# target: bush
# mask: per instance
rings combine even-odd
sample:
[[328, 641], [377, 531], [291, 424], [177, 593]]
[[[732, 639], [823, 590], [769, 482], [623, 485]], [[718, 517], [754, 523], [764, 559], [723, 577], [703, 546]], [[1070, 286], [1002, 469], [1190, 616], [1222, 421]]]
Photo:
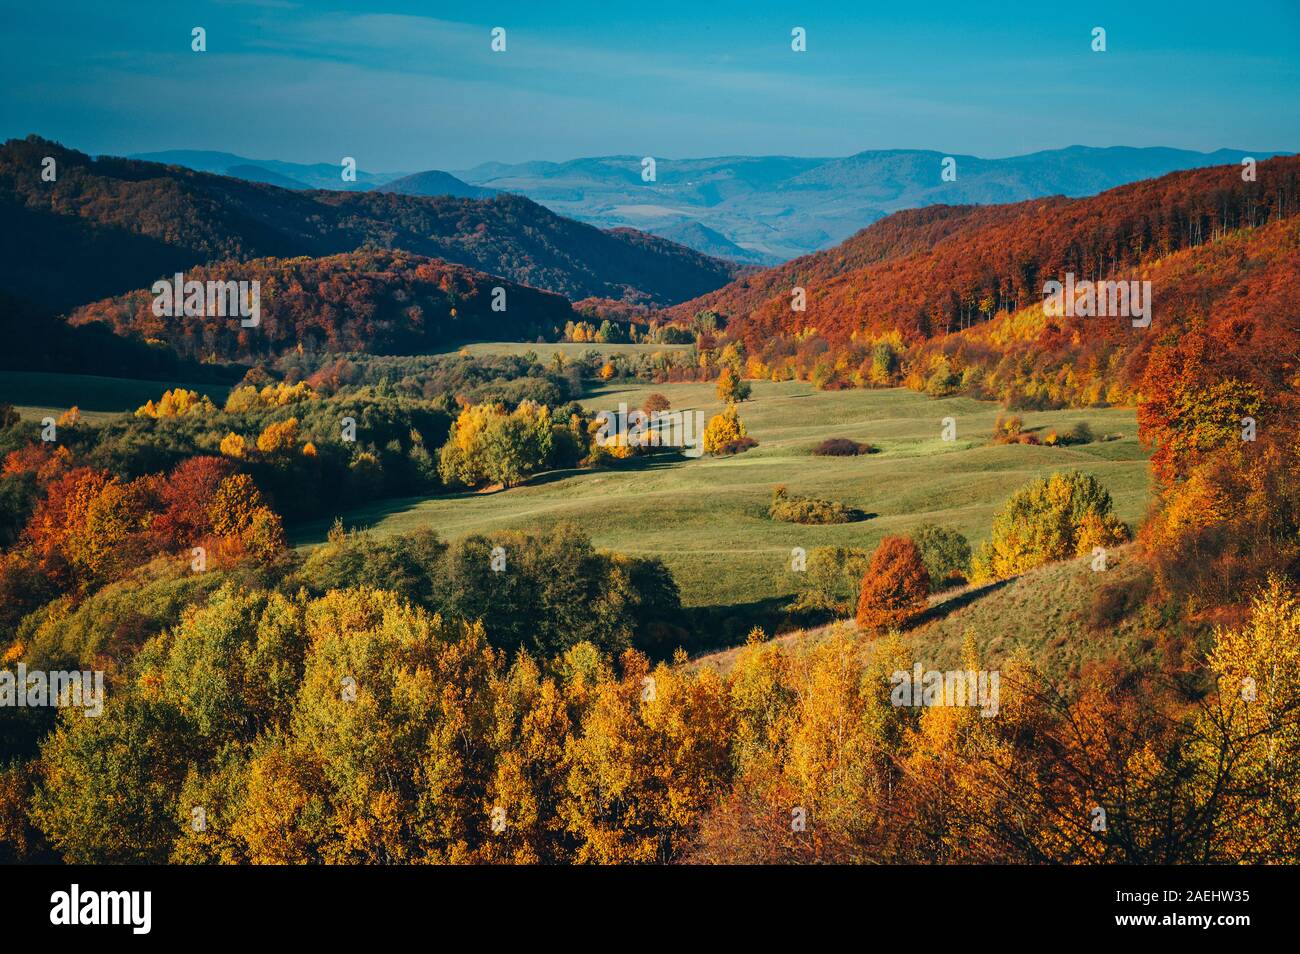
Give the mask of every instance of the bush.
[[642, 410], [647, 414], [671, 410], [671, 404], [668, 398], [664, 395], [658, 392], [653, 392], [646, 397]]
[[1090, 426], [1087, 422], [1077, 422], [1066, 437], [1066, 443], [1071, 444], [1086, 444], [1095, 441], [1095, 436]]
[[864, 629], [877, 629], [903, 627], [922, 613], [926, 607], [930, 581], [919, 550], [909, 538], [892, 536], [883, 539], [872, 556], [869, 567], [862, 580], [857, 611], [857, 624]]
[[1096, 546], [1112, 546], [1128, 538], [1127, 527], [1112, 514], [1113, 503], [1109, 494], [1095, 477], [1080, 471], [1032, 481], [1010, 497], [994, 518], [991, 539], [983, 544], [972, 565], [972, 581], [983, 582], [1007, 578], [1046, 563], [1089, 553]]
[[870, 444], [855, 441], [845, 438], [829, 438], [824, 440], [813, 449], [812, 454], [819, 456], [857, 456], [872, 453], [873, 449]]
[[818, 498], [789, 496], [784, 485], [780, 485], [774, 488], [768, 514], [772, 519], [788, 522], [813, 525], [846, 523], [861, 519], [864, 515], [861, 511], [838, 502]]
[[744, 436], [739, 438], [729, 441], [717, 448], [714, 452], [717, 456], [727, 456], [741, 453], [759, 445], [758, 442], [750, 436]]
[[972, 548], [964, 535], [955, 530], [925, 523], [914, 531], [911, 538], [917, 547], [930, 578], [932, 588], [936, 591], [951, 583], [964, 582], [970, 573]]
[[1004, 416], [1000, 414], [995, 423], [993, 438], [996, 443], [1016, 443], [1023, 432], [1023, 419], [1017, 415]]

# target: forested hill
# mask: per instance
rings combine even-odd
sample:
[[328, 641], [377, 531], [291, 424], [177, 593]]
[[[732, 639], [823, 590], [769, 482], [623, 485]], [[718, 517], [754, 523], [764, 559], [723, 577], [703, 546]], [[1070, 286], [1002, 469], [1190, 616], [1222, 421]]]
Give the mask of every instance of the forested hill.
[[[62, 311], [108, 296], [147, 286], [160, 277], [201, 264], [266, 257], [326, 256], [376, 246], [436, 257], [575, 299], [596, 297], [664, 306], [703, 294], [739, 275], [739, 267], [663, 239], [629, 230], [607, 231], [565, 219], [521, 196], [502, 195], [489, 199], [414, 196], [383, 192], [299, 191], [156, 163], [110, 157], [95, 158], [34, 136], [0, 145], [0, 235], [4, 236], [0, 289], [49, 311]], [[42, 180], [45, 158], [54, 159], [55, 181]]]
[[[314, 351], [361, 351], [380, 354], [414, 354], [468, 339], [532, 340], [539, 336], [551, 338], [576, 316], [565, 298], [458, 265], [387, 248], [366, 250], [318, 258], [258, 259], [247, 262], [226, 262], [187, 271], [187, 280], [260, 281], [260, 322], [255, 328], [242, 327], [238, 317], [183, 316], [159, 317], [152, 312], [153, 292], [143, 289], [83, 306], [68, 317], [74, 327], [101, 321], [126, 338], [169, 344], [183, 359], [251, 362], [299, 347]], [[494, 288], [501, 288], [499, 309], [492, 308]]]
[[[715, 310], [727, 321], [729, 333], [757, 347], [779, 336], [815, 333], [834, 346], [847, 344], [853, 336], [896, 330], [912, 341], [956, 331], [1041, 300], [1043, 282], [1072, 271], [1078, 279], [1095, 279], [1142, 265], [1179, 250], [1199, 246], [1234, 229], [1255, 226], [1300, 212], [1300, 157], [1284, 157], [1258, 163], [1256, 181], [1243, 181], [1242, 166], [1219, 166], [1174, 173], [1081, 199], [1055, 197], [999, 206], [935, 206], [896, 213], [868, 227], [840, 245], [738, 280], [670, 310], [673, 316], [687, 320], [701, 310]], [[792, 289], [806, 289], [806, 310], [792, 310]]]

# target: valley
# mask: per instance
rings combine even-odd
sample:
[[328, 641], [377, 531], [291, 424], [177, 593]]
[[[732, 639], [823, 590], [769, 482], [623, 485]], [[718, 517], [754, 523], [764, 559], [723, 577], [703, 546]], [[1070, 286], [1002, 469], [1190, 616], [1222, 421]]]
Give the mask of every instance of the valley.
[[[792, 547], [845, 546], [873, 548], [885, 534], [905, 534], [926, 521], [956, 528], [975, 543], [987, 536], [993, 513], [1012, 488], [1059, 469], [1079, 469], [1097, 475], [1113, 496], [1118, 515], [1135, 526], [1149, 504], [1146, 454], [1136, 439], [1136, 422], [1131, 409], [1062, 410], [1024, 415], [1027, 431], [1067, 430], [1082, 420], [1098, 435], [1117, 435], [1117, 439], [1073, 447], [989, 445], [1000, 406], [960, 397], [936, 400], [902, 389], [819, 392], [802, 382], [755, 382], [753, 399], [741, 405], [741, 415], [759, 446], [741, 455], [691, 461], [674, 454], [629, 461], [625, 469], [540, 473], [522, 487], [384, 502], [340, 514], [347, 528], [371, 529], [380, 536], [428, 527], [449, 540], [470, 533], [576, 524], [603, 550], [660, 558], [672, 572], [687, 606], [727, 607], [758, 603], [791, 594], [790, 552]], [[873, 515], [866, 521], [828, 526], [799, 526], [772, 521], [765, 512], [773, 487], [779, 483], [796, 492], [839, 500]], [[614, 408], [622, 401], [637, 408], [651, 392], [663, 393], [677, 410], [702, 409], [708, 417], [722, 410], [710, 384], [600, 386], [581, 401], [591, 411]], [[848, 458], [812, 456], [811, 447], [829, 436], [869, 442], [880, 452]], [[305, 548], [323, 541], [329, 521], [295, 530], [293, 541]], [[957, 419], [957, 440], [948, 444], [940, 438], [942, 417]], [[485, 344], [476, 347], [485, 354], [501, 346]]]

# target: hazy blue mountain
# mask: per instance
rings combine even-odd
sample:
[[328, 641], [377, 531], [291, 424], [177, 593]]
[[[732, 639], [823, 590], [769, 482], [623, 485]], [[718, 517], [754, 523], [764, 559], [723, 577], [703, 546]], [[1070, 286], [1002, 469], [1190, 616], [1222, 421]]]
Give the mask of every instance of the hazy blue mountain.
[[375, 191], [389, 192], [407, 195], [430, 196], [448, 195], [459, 198], [490, 198], [498, 194], [498, 190], [471, 185], [448, 173], [436, 169], [405, 176], [375, 187]]
[[642, 156], [615, 156], [576, 159], [566, 162], [486, 163], [455, 174], [470, 183], [523, 194], [563, 215], [604, 227], [628, 226], [662, 235], [714, 255], [725, 255], [718, 237], [742, 250], [729, 256], [742, 262], [771, 263], [831, 247], [877, 219], [900, 209], [936, 204], [1002, 203], [1049, 195], [1086, 196], [1130, 182], [1185, 169], [1239, 162], [1247, 154], [1261, 160], [1279, 153], [1222, 149], [1211, 153], [1166, 148], [1072, 147], [1000, 159], [988, 159], [956, 154], [956, 181], [941, 180], [942, 152], [922, 150], [875, 150], [843, 158], [723, 157], [700, 159], [657, 158], [653, 183], [642, 180]]
[[[160, 152], [134, 154], [126, 157], [141, 160], [181, 166], [199, 171], [226, 175], [251, 181], [266, 182], [288, 188], [357, 191], [366, 190], [402, 177], [405, 172], [373, 173], [358, 169], [355, 183], [342, 181], [341, 163], [302, 164], [275, 160], [258, 160], [218, 151], [196, 150], [168, 150]], [[295, 184], [284, 186], [284, 180]]]
[[[107, 156], [92, 157], [35, 135], [0, 143], [0, 236], [8, 237], [7, 256], [0, 256], [0, 292], [33, 307], [59, 312], [150, 284], [156, 279], [197, 265], [268, 258], [330, 257], [376, 246], [439, 259], [577, 300], [593, 297], [663, 308], [724, 286], [745, 269], [738, 263], [720, 260], [656, 235], [622, 227], [605, 230], [564, 217], [525, 197], [504, 192], [485, 198], [387, 193], [375, 190], [292, 190], [180, 166]], [[58, 178], [47, 183], [40, 175], [45, 156], [57, 161]]]
[[654, 234], [712, 256], [755, 265], [768, 265], [779, 264], [780, 260], [772, 256], [767, 256], [739, 246], [720, 233], [703, 225], [697, 221], [686, 221], [655, 229]]
[[308, 188], [305, 184], [260, 166], [239, 164], [227, 168], [223, 174], [249, 181], [260, 182], [284, 188], [302, 190]]
[[772, 264], [833, 246], [892, 211], [936, 204], [994, 204], [1052, 195], [1087, 196], [1134, 181], [1203, 166], [1239, 163], [1247, 154], [1261, 160], [1280, 153], [1223, 149], [1208, 153], [1160, 147], [1072, 147], [998, 159], [955, 154], [957, 179], [946, 183], [940, 178], [944, 153], [928, 150], [872, 150], [845, 157], [734, 156], [688, 159], [657, 158], [654, 182], [642, 180], [642, 157], [631, 155], [580, 158], [564, 162], [485, 163], [457, 173], [434, 170], [412, 174], [358, 171], [356, 183], [343, 183], [337, 163], [302, 164], [250, 159], [223, 152], [180, 150], [134, 156], [286, 187], [357, 191], [375, 189], [411, 195], [445, 195], [474, 198], [509, 192], [525, 196], [559, 214], [603, 228], [627, 227], [666, 237], [704, 253], [750, 264]]

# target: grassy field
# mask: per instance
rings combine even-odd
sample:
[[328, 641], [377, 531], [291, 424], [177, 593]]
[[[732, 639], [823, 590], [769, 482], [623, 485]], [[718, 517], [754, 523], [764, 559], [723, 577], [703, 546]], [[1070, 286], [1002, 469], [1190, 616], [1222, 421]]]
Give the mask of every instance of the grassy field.
[[[761, 446], [736, 457], [658, 460], [616, 471], [550, 473], [509, 491], [392, 501], [343, 514], [347, 527], [373, 527], [382, 535], [428, 526], [450, 539], [470, 533], [544, 527], [568, 520], [585, 528], [598, 548], [661, 557], [676, 576], [687, 606], [751, 605], [792, 591], [791, 548], [830, 545], [874, 546], [883, 535], [905, 533], [926, 520], [957, 528], [976, 543], [987, 536], [994, 511], [1021, 483], [1058, 470], [1080, 469], [1095, 474], [1112, 493], [1120, 517], [1134, 524], [1146, 510], [1148, 495], [1146, 454], [1138, 442], [1132, 409], [1094, 409], [1024, 414], [1026, 429], [1068, 428], [1078, 421], [1088, 421], [1096, 434], [1119, 434], [1119, 439], [1070, 448], [987, 444], [1000, 406], [964, 398], [934, 400], [904, 389], [820, 392], [801, 382], [754, 382], [753, 399], [742, 406], [741, 416]], [[792, 492], [840, 500], [871, 515], [866, 520], [850, 524], [809, 527], [772, 521], [765, 513], [773, 485], [784, 482]], [[651, 390], [667, 394], [675, 409], [700, 409], [709, 415], [721, 410], [712, 383], [602, 388], [583, 402], [592, 409], [616, 409], [621, 400], [638, 407]], [[872, 443], [880, 452], [855, 458], [823, 458], [809, 454], [814, 444], [836, 435]], [[323, 540], [327, 522], [301, 528], [293, 542], [309, 547]], [[956, 418], [957, 441], [941, 440], [941, 418]]]
[[0, 371], [0, 402], [13, 404], [24, 418], [38, 420], [46, 416], [57, 417], [74, 405], [90, 420], [104, 419], [125, 412], [131, 412], [150, 399], [156, 399], [166, 390], [178, 387], [184, 387], [209, 396], [219, 405], [223, 404], [229, 388], [221, 385], [155, 381], [71, 374]]

